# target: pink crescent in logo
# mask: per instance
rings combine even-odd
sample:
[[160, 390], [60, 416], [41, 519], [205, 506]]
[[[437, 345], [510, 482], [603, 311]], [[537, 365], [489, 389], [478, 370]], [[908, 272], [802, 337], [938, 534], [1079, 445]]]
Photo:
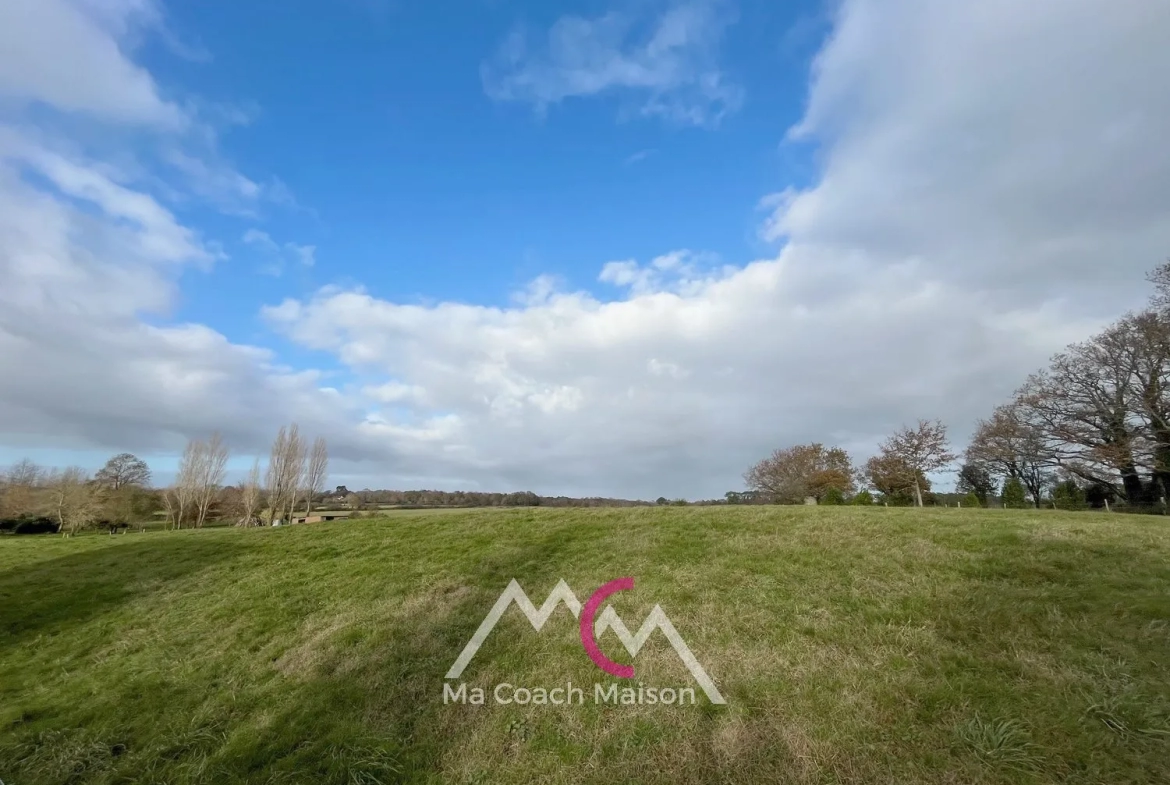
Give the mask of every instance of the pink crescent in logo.
[[594, 636], [594, 622], [597, 611], [604, 600], [616, 592], [634, 588], [634, 577], [624, 577], [608, 582], [598, 589], [588, 600], [584, 606], [580, 618], [580, 637], [585, 650], [592, 661], [600, 668], [611, 675], [623, 678], [634, 678], [634, 666], [621, 665], [610, 660], [600, 651]]

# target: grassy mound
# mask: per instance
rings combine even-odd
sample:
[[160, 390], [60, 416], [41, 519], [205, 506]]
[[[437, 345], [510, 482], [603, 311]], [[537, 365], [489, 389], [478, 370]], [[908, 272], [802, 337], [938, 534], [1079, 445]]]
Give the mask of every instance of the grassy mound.
[[[1170, 782], [1170, 526], [1160, 517], [967, 510], [741, 507], [602, 510], [498, 510], [392, 514], [387, 518], [276, 529], [154, 532], [104, 536], [0, 539], [0, 780], [9, 783], [491, 783]], [[698, 689], [698, 705], [595, 705], [591, 685], [622, 682], [597, 670], [582, 650], [575, 619], [560, 606], [539, 633], [512, 607], [459, 680], [488, 690], [486, 705], [443, 704], [444, 675], [509, 581], [515, 577], [538, 608], [560, 578], [584, 601], [601, 583], [634, 575], [636, 588], [612, 596], [612, 605], [633, 632], [658, 603], [728, 701], [713, 707]], [[635, 682], [647, 686], [696, 686], [663, 636], [655, 632], [633, 662], [609, 632], [599, 640], [608, 657], [637, 666]], [[590, 699], [576, 706], [496, 705], [490, 689], [503, 681], [518, 686], [584, 686]]]

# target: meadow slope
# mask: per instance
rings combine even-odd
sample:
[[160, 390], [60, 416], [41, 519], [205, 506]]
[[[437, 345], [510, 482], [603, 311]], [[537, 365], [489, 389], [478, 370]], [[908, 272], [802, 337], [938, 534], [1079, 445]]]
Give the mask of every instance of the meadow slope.
[[[216, 529], [107, 536], [0, 538], [0, 779], [9, 785], [52, 783], [903, 783], [1170, 783], [1170, 522], [1154, 516], [937, 509], [732, 507], [569, 510], [479, 510], [434, 514], [399, 512], [380, 519], [261, 530]], [[443, 705], [443, 676], [508, 582], [515, 577], [538, 606], [562, 577], [583, 601], [598, 585], [632, 575], [637, 585], [611, 601], [632, 630], [659, 603], [727, 699], [727, 705], [661, 706], [539, 706]], [[571, 614], [561, 606], [538, 635], [515, 608], [509, 610], [461, 678], [470, 686], [618, 683], [588, 661]], [[656, 632], [633, 664], [644, 686], [695, 686], [669, 645]], [[611, 634], [599, 642], [610, 658], [631, 662]]]

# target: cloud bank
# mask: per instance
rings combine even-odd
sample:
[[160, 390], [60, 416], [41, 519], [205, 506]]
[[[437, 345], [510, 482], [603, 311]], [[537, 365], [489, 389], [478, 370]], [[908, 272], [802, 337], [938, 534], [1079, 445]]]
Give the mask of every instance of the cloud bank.
[[[776, 138], [817, 147], [822, 175], [805, 191], [776, 186], [761, 233], [777, 243], [776, 256], [729, 268], [699, 252], [665, 249], [659, 259], [598, 261], [598, 278], [615, 296], [605, 299], [539, 282], [509, 307], [401, 304], [361, 289], [326, 289], [309, 298], [268, 304], [262, 314], [272, 329], [301, 347], [329, 353], [360, 382], [334, 389], [320, 373], [285, 368], [267, 351], [232, 343], [206, 326], [166, 323], [179, 269], [215, 263], [216, 250], [154, 197], [104, 162], [55, 147], [14, 119], [0, 138], [0, 277], [0, 356], [0, 403], [0, 430], [6, 443], [173, 452], [183, 439], [219, 427], [239, 451], [262, 450], [279, 422], [293, 419], [330, 439], [338, 480], [356, 484], [702, 498], [740, 487], [742, 470], [777, 446], [814, 440], [838, 444], [863, 457], [890, 429], [920, 417], [943, 418], [958, 440], [1052, 352], [1145, 299], [1144, 271], [1165, 259], [1170, 243], [1170, 100], [1155, 76], [1170, 72], [1170, 8], [1134, 1], [1102, 6], [1092, 0], [949, 4], [945, 12], [929, 0], [844, 0], [814, 67], [804, 118]], [[510, 60], [495, 88], [538, 105], [621, 87], [653, 103], [687, 82], [670, 46], [652, 47], [663, 26], [636, 40], [607, 18], [555, 27], [546, 47]], [[170, 135], [173, 106], [123, 49], [119, 24], [85, 17], [110, 77], [87, 98], [18, 78], [36, 63], [0, 58], [0, 98], [12, 105], [33, 100], [101, 122], [134, 123]], [[677, 42], [713, 32], [679, 23]], [[614, 61], [599, 82], [578, 75]], [[146, 6], [125, 1], [121, 21]], [[53, 3], [77, 15], [85, 3]]]

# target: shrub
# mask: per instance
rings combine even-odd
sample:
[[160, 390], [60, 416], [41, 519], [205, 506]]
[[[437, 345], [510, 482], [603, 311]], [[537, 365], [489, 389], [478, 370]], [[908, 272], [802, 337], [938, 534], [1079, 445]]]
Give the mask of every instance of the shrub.
[[820, 504], [829, 505], [841, 505], [845, 504], [844, 496], [841, 490], [835, 487], [829, 487], [820, 500]]
[[1018, 478], [1011, 478], [1004, 485], [1002, 498], [1004, 507], [1010, 509], [1022, 509], [1029, 507], [1026, 496], [1026, 492], [1022, 483]]
[[869, 506], [873, 505], [874, 501], [872, 494], [867, 490], [863, 489], [854, 496], [852, 500], [852, 504], [857, 505]]
[[892, 507], [902, 507], [915, 506], [916, 501], [911, 492], [901, 491], [881, 495], [880, 502]]
[[1106, 506], [1106, 503], [1115, 506], [1117, 502], [1116, 494], [1113, 489], [1106, 485], [1094, 483], [1089, 486], [1085, 491], [1085, 495], [1086, 501], [1091, 508], [1098, 509]]
[[965, 507], [978, 508], [983, 506], [980, 501], [979, 496], [973, 491], [966, 494], [962, 501], [962, 506]]
[[7, 530], [18, 535], [43, 534], [57, 533], [59, 529], [58, 523], [49, 518], [43, 517], [23, 516], [19, 518], [6, 520], [0, 523], [0, 530]]
[[1083, 510], [1088, 506], [1085, 492], [1074, 480], [1070, 479], [1057, 484], [1053, 490], [1053, 503], [1058, 509], [1069, 510]]

